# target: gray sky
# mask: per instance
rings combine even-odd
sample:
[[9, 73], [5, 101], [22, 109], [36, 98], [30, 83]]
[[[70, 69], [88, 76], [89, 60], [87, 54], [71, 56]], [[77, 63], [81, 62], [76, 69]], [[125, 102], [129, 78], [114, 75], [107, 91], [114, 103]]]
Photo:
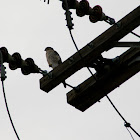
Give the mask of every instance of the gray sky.
[[[71, 90], [70, 88], [64, 89], [62, 84], [61, 84], [48, 93], [46, 93], [40, 90], [39, 79], [43, 76], [39, 74], [31, 74], [27, 76], [22, 75], [20, 69], [13, 71], [9, 70], [9, 65], [5, 64], [7, 72], [7, 78], [5, 81], [5, 88], [7, 100], [14, 124], [21, 140], [98, 140], [131, 140], [130, 134], [129, 134], [124, 126], [124, 122], [120, 118], [106, 98], [103, 98], [100, 103], [96, 103], [83, 113], [68, 104], [66, 100], [66, 93]], [[24, 60], [28, 57], [33, 58], [36, 64], [40, 67], [45, 70], [51, 71], [46, 61], [44, 49], [48, 46], [53, 47], [61, 56], [63, 61], [73, 55], [76, 51], [69, 34], [66, 24], [64, 12], [61, 5], [61, 1], [57, 0], [50, 0], [50, 4], [48, 5], [42, 1], [38, 0], [0, 0], [0, 47], [5, 46], [11, 55], [15, 52], [19, 52]], [[109, 96], [128, 122], [140, 133], [140, 112], [139, 108], [140, 104], [139, 100], [140, 96], [139, 93], [140, 89], [139, 82], [140, 75], [139, 73], [110, 93]], [[87, 16], [81, 18], [76, 15], [74, 10], [71, 10], [74, 24], [74, 29], [72, 32], [79, 49], [83, 47], [92, 40], [111, 26], [104, 22], [99, 22], [94, 24], [90, 22]], [[113, 18], [117, 21], [126, 15], [138, 6], [140, 2], [139, 0], [127, 1], [129, 0], [119, 0], [115, 1], [111, 0], [89, 0], [90, 6], [101, 5], [105, 14]], [[2, 92], [2, 88], [0, 85], [0, 139], [5, 140], [17, 140], [8, 117], [5, 106]], [[65, 81], [72, 85], [76, 86], [91, 76], [87, 69], [82, 69]], [[113, 58], [127, 50], [123, 48], [117, 48], [103, 54], [104, 57]], [[130, 34], [122, 39], [122, 41], [138, 41], [140, 39], [131, 34]], [[135, 140], [140, 138], [131, 131]], [[138, 28], [133, 31], [140, 34], [140, 28]]]

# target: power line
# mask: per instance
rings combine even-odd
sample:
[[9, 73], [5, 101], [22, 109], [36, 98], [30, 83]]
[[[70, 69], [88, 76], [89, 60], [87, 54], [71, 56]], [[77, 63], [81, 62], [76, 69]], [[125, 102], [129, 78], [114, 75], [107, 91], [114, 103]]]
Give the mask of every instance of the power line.
[[[130, 134], [132, 139], [134, 140], [134, 139], [131, 133], [127, 127], [131, 128], [133, 131], [134, 132], [140, 137], [140, 135], [134, 130], [135, 129], [131, 127], [130, 123], [128, 123], [118, 110], [108, 96], [106, 95], [107, 98], [117, 112], [122, 119], [124, 120], [126, 129], [127, 129]], [[82, 59], [82, 57], [77, 46], [75, 41], [71, 32], [71, 30], [69, 30], [71, 37], [76, 49], [80, 56]], [[87, 68], [91, 74], [93, 76], [94, 76], [90, 69], [89, 68], [88, 66]]]
[[[129, 127], [140, 137], [140, 135], [131, 127], [130, 123], [128, 123], [125, 119], [120, 113], [115, 106], [108, 96], [106, 95], [107, 98], [110, 102], [119, 115], [124, 121], [125, 122], [125, 126], [126, 128]], [[70, 33], [71, 38], [77, 51], [79, 54], [79, 55], [81, 58], [82, 60], [82, 56], [81, 53], [80, 53], [75, 41], [71, 32], [71, 29], [73, 29], [73, 28], [69, 28], [69, 24], [67, 25]], [[66, 11], [69, 11], [67, 0], [65, 0], [66, 6]], [[67, 23], [70, 22], [70, 24], [72, 19], [69, 14], [69, 19], [68, 21], [68, 17], [67, 19], [66, 17]], [[90, 69], [89, 68], [88, 66], [87, 68], [91, 74], [93, 76], [94, 76]], [[133, 140], [134, 138], [132, 136], [132, 135], [129, 130], [128, 130], [132, 138]], [[140, 36], [132, 32], [131, 33], [139, 37]], [[116, 24], [115, 21], [111, 24]]]
[[[115, 106], [108, 96], [106, 94], [106, 96], [114, 108], [120, 116], [124, 121], [125, 122], [125, 126], [126, 128], [129, 127], [140, 137], [140, 135], [131, 127], [130, 123], [128, 123], [125, 119], [120, 113]], [[81, 53], [80, 53], [75, 41], [70, 28], [68, 28], [70, 33], [71, 38], [77, 51], [79, 54], [79, 55], [81, 58], [82, 60], [82, 56]], [[94, 76], [92, 72], [89, 68], [88, 66], [87, 68], [91, 74], [93, 76]], [[133, 140], [133, 137], [129, 130], [127, 129], [129, 132]], [[131, 32], [132, 34], [137, 35], [135, 33]], [[68, 11], [68, 6], [66, 6], [66, 7]], [[67, 3], [67, 2], [66, 1], [66, 3]]]
[[6, 78], [6, 73], [5, 68], [3, 64], [3, 55], [0, 49], [0, 64], [1, 68], [0, 66], [1, 70], [0, 68], [0, 74], [2, 83], [2, 87], [3, 93], [5, 104], [9, 118], [13, 129], [16, 135], [18, 140], [20, 140], [20, 139], [16, 130], [14, 126], [14, 124], [12, 120], [12, 117], [11, 117], [7, 102], [5, 91], [4, 85], [4, 81]]
[[126, 124], [127, 122], [125, 119], [118, 110], [115, 106], [111, 100], [108, 96], [107, 94], [106, 96], [107, 98], [114, 108], [119, 115], [124, 121]]
[[124, 126], [127, 128], [128, 127], [132, 129], [132, 131], [140, 137], [140, 134], [139, 136], [138, 132], [135, 132], [137, 131], [133, 129], [135, 128], [132, 128], [131, 124], [126, 121], [125, 119], [118, 110], [115, 106], [111, 100], [108, 96], [107, 94], [106, 96], [107, 98], [113, 107], [122, 119], [124, 120], [125, 124]]
[[132, 34], [140, 38], [140, 35], [137, 34], [133, 32], [131, 32]]
[[81, 58], [82, 58], [81, 53], [80, 53], [76, 43], [72, 34], [71, 30], [69, 30], [71, 38], [73, 42], [75, 47]]
[[129, 129], [126, 127], [126, 128], [130, 135], [133, 140], [134, 140], [134, 139]]
[[[117, 112], [124, 121], [125, 122], [125, 126], [126, 128], [129, 127], [140, 137], [140, 135], [131, 127], [130, 123], [128, 123], [118, 110], [108, 96], [106, 95], [107, 98]], [[79, 54], [81, 58], [82, 58], [82, 57], [76, 44], [76, 42], [75, 42], [71, 32], [71, 30], [69, 30], [70, 32], [71, 37], [76, 49], [77, 49], [77, 51]], [[88, 66], [87, 68], [91, 74], [93, 76], [94, 76], [90, 69], [89, 68]], [[130, 132], [129, 130], [129, 132], [133, 140], [132, 134]], [[128, 130], [128, 129], [127, 128], [127, 130]]]
[[18, 140], [20, 140], [20, 139], [16, 130], [14, 124], [12, 120], [12, 118], [10, 114], [10, 112], [8, 106], [5, 92], [4, 83], [2, 80], [2, 86], [4, 98], [7, 111], [11, 124], [14, 131]]
[[[70, 35], [76, 49], [79, 54], [79, 55], [81, 58], [82, 60], [82, 56], [81, 53], [80, 53], [75, 41], [71, 31], [69, 28]], [[88, 70], [93, 77], [95, 77], [92, 72], [88, 66], [87, 68]], [[95, 79], [96, 79], [97, 78], [95, 78]]]

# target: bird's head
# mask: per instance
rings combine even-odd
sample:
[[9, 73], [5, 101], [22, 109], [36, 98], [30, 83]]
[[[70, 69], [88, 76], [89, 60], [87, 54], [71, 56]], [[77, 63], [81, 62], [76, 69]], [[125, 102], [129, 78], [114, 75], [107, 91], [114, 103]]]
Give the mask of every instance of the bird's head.
[[51, 47], [46, 47], [44, 51], [53, 50], [53, 48]]

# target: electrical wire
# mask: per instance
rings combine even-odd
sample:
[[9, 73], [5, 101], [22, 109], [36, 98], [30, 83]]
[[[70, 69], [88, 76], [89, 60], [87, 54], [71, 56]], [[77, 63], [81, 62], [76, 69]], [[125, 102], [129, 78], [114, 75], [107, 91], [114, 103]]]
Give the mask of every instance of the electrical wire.
[[[125, 122], [125, 126], [130, 134], [133, 140], [134, 140], [134, 139], [131, 133], [128, 129], [127, 127], [130, 126], [128, 127], [130, 128], [134, 131], [132, 132], [135, 132], [135, 134], [137, 134], [140, 138], [140, 136], [131, 126], [125, 119], [118, 110], [108, 96], [106, 95], [107, 98], [114, 108], [119, 115], [124, 121]], [[80, 53], [75, 41], [71, 32], [71, 30], [69, 30], [70, 34], [71, 37], [76, 49], [82, 59], [82, 57]], [[94, 76], [92, 72], [89, 68], [88, 66], [87, 68], [91, 74], [93, 76]], [[127, 126], [127, 125], [128, 125], [129, 126]]]
[[[70, 35], [76, 49], [79, 54], [79, 55], [81, 58], [82, 59], [83, 58], [80, 52], [79, 51], [79, 50], [73, 36], [71, 30], [69, 28]], [[91, 68], [87, 67], [88, 70], [92, 76], [96, 79], [94, 75], [90, 69]]]
[[126, 129], [127, 127], [131, 128], [132, 131], [140, 137], [140, 136], [134, 129], [133, 127], [132, 129], [132, 127], [125, 119], [118, 110], [115, 106], [111, 100], [108, 96], [107, 94], [106, 96], [107, 98], [113, 107], [119, 115], [123, 120], [124, 120]]
[[107, 98], [116, 111], [122, 119], [123, 119], [125, 123], [128, 123], [118, 110], [115, 106], [111, 100], [108, 96], [107, 94], [106, 96]]
[[71, 30], [69, 30], [71, 38], [73, 42], [75, 47], [81, 58], [82, 58], [82, 57], [81, 53], [80, 53], [76, 43], [72, 34]]
[[[130, 128], [140, 137], [140, 136], [131, 126], [125, 119], [118, 110], [108, 96], [106, 95], [107, 98], [114, 108], [119, 115], [124, 121], [126, 125], [126, 129], [127, 127], [128, 124]], [[80, 53], [75, 41], [71, 32], [71, 30], [69, 30], [70, 34], [71, 37], [75, 47], [81, 58], [82, 58], [82, 55]], [[91, 74], [93, 76], [94, 76], [92, 72], [89, 68], [88, 66], [87, 68]], [[134, 139], [130, 131], [127, 129], [131, 136], [133, 140], [134, 140]]]
[[[106, 95], [107, 98], [110, 102], [116, 111], [124, 121], [126, 124], [129, 124], [121, 114], [115, 106], [108, 96]], [[75, 41], [71, 32], [71, 30], [69, 30], [70, 34], [71, 37], [76, 49], [82, 59], [82, 55], [80, 53]], [[140, 138], [140, 135], [129, 125], [129, 126]], [[127, 127], [126, 128], [130, 134], [132, 139], [134, 140], [134, 139], [131, 133]], [[92, 72], [89, 68], [88, 66], [87, 68], [91, 74], [93, 76], [94, 76]]]
[[[138, 37], [139, 39], [140, 37], [140, 35], [137, 34], [132, 31], [130, 33]], [[110, 25], [114, 24], [113, 25], [118, 23], [115, 22]], [[108, 21], [104, 21], [106, 22], [110, 24]]]
[[[107, 98], [114, 108], [119, 115], [123, 120], [124, 120], [126, 129], [127, 127], [131, 128], [132, 131], [140, 137], [140, 136], [134, 129], [133, 127], [132, 129], [132, 127], [125, 119], [118, 110], [108, 96], [106, 95]], [[71, 30], [69, 30], [70, 34], [71, 37], [76, 49], [82, 59], [82, 55], [80, 53], [75, 41], [71, 32]], [[87, 68], [91, 74], [93, 76], [94, 76], [92, 72], [89, 68], [88, 66]], [[130, 131], [127, 129], [129, 132], [133, 140], [134, 140], [134, 139]]]
[[11, 124], [14, 131], [18, 140], [20, 140], [20, 139], [16, 130], [14, 126], [14, 124], [12, 120], [8, 106], [5, 92], [4, 83], [2, 80], [2, 86], [4, 98], [7, 111]]
[[140, 38], [140, 35], [137, 34], [131, 31], [130, 33], [131, 33], [136, 36]]
[[[131, 127], [130, 123], [128, 123], [118, 110], [108, 96], [106, 95], [107, 98], [114, 108], [121, 118], [124, 120], [126, 129], [127, 129], [131, 136], [133, 140], [134, 140], [134, 139], [131, 133], [127, 127], [131, 128], [133, 131], [134, 132], [140, 137], [140, 135]], [[80, 53], [75, 41], [71, 31], [68, 27], [70, 34], [71, 38], [77, 51], [78, 52], [80, 57], [81, 57], [81, 60], [83, 58], [81, 54], [82, 53]], [[89, 68], [88, 66], [87, 68], [91, 74], [91, 75], [95, 77], [92, 72]], [[130, 32], [133, 34], [137, 36], [138, 37], [140, 37], [140, 36], [134, 33], [135, 32]], [[68, 6], [66, 7], [67, 9], [68, 11]], [[66, 2], [67, 4], [67, 1]]]
[[130, 135], [133, 140], [134, 140], [134, 139], [129, 129], [126, 127], [126, 128]]
[[[111, 26], [112, 25], [117, 24], [114, 19], [114, 22], [111, 23], [108, 21], [106, 19], [105, 22], [109, 23]], [[140, 37], [140, 35], [137, 34], [132, 31], [130, 33], [138, 37], [139, 39]]]

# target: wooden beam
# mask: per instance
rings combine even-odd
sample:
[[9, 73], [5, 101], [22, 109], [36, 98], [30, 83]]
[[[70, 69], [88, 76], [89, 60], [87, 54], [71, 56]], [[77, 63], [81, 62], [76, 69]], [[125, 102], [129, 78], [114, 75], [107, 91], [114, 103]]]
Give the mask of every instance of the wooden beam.
[[119, 57], [119, 60], [116, 64], [114, 61], [114, 65], [110, 65], [110, 69], [103, 75], [98, 77], [97, 76], [95, 73], [94, 77], [91, 77], [84, 82], [78, 86], [79, 91], [72, 90], [68, 93], [67, 94], [67, 101], [69, 104], [82, 111], [84, 111], [90, 107], [92, 105], [98, 101], [121, 84], [127, 80], [135, 74], [140, 71], [140, 49], [136, 48], [132, 48], [130, 49], [124, 53]]
[[[122, 38], [130, 32], [140, 25], [140, 6], [138, 6], [138, 7], [114, 25], [89, 43], [78, 52], [76, 53], [65, 61], [65, 62], [57, 67], [52, 71], [48, 74], [51, 76], [48, 76], [48, 75], [40, 79], [40, 89], [41, 89], [46, 92], [48, 92], [54, 88], [77, 71], [86, 65], [86, 62], [92, 62], [103, 52], [113, 47], [113, 43], [116, 42]], [[79, 53], [81, 54], [82, 58], [80, 57]]]
[[114, 42], [114, 47], [130, 47], [139, 48], [140, 50], [140, 42], [116, 42], [115, 44]]

